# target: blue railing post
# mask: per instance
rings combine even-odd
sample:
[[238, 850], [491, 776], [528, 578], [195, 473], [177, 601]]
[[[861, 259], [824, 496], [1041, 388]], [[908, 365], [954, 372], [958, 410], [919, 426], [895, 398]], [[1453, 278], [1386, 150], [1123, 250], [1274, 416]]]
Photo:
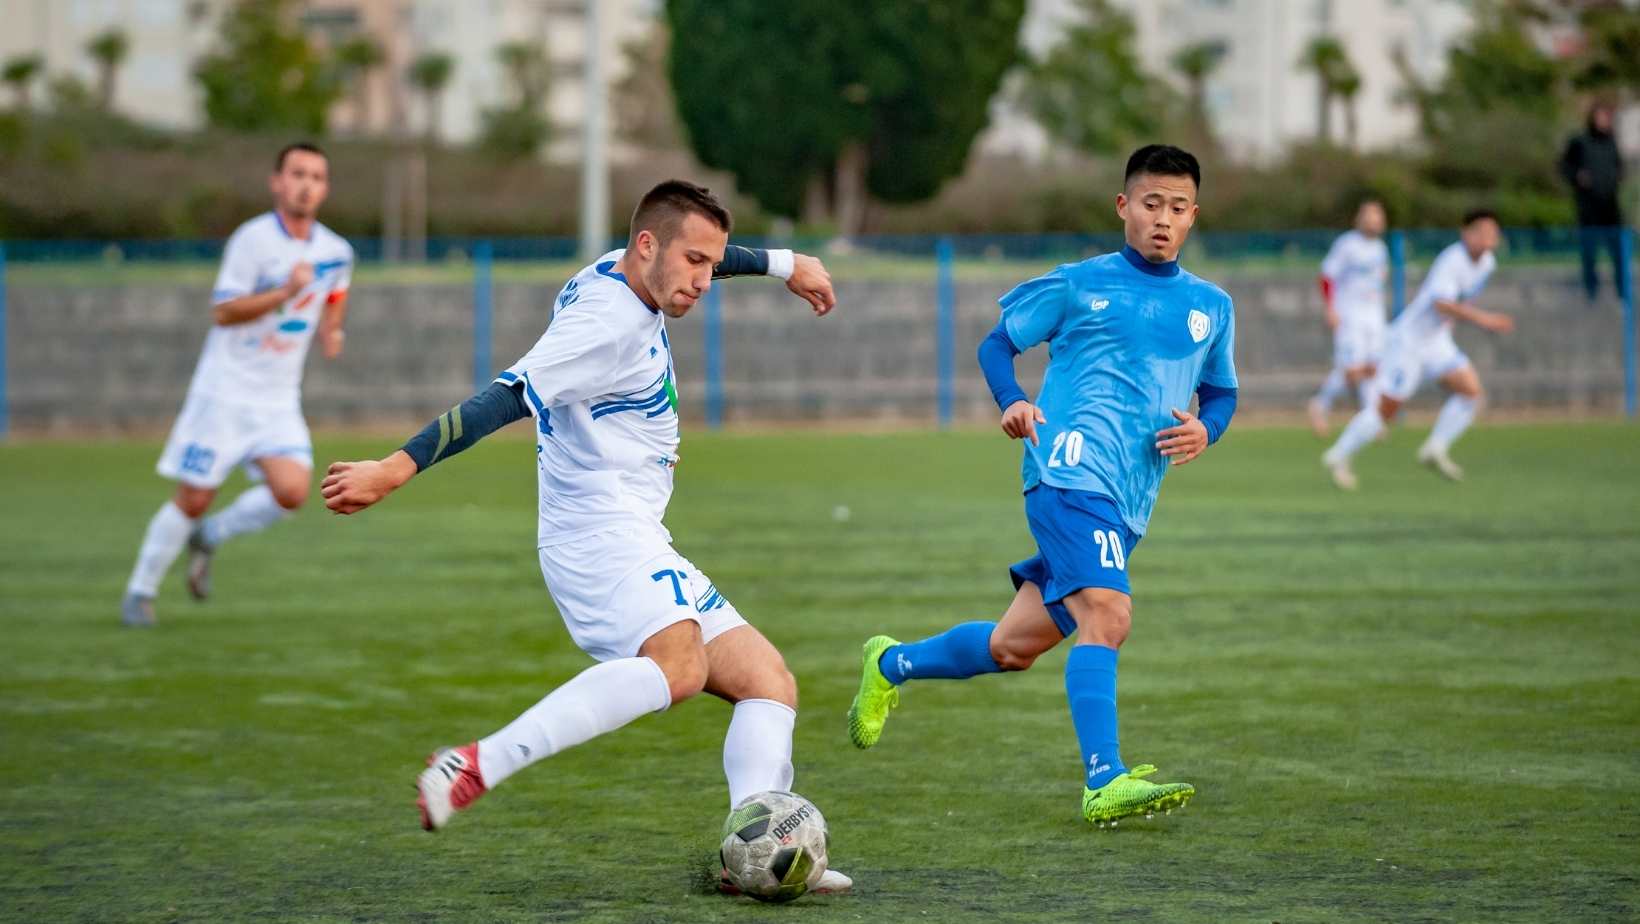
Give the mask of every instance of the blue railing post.
[[1630, 419], [1635, 418], [1640, 411], [1640, 377], [1637, 373], [1637, 366], [1640, 362], [1637, 352], [1637, 319], [1634, 265], [1635, 255], [1635, 234], [1633, 228], [1625, 227], [1621, 233], [1621, 259], [1616, 271], [1617, 283], [1623, 304], [1623, 336], [1625, 383], [1625, 412]]
[[7, 370], [6, 366], [7, 350], [7, 327], [5, 253], [4, 245], [0, 243], [0, 440], [5, 440], [9, 431], [9, 397], [7, 389]]
[[723, 386], [722, 307], [721, 288], [715, 284], [708, 289], [706, 296], [704, 333], [705, 373], [705, 415], [708, 428], [714, 430], [721, 428], [723, 420], [724, 401]]
[[1406, 268], [1405, 237], [1402, 231], [1390, 231], [1386, 237], [1390, 255], [1392, 295], [1391, 317], [1398, 316], [1406, 304]]
[[482, 391], [489, 385], [494, 373], [491, 354], [493, 309], [492, 274], [493, 250], [489, 241], [481, 241], [474, 246], [473, 255], [474, 270], [473, 289], [473, 370], [474, 392]]
[[952, 424], [954, 399], [955, 308], [954, 263], [953, 245], [950, 237], [940, 237], [936, 245], [937, 267], [936, 361], [937, 389], [937, 418], [939, 428], [947, 428]]

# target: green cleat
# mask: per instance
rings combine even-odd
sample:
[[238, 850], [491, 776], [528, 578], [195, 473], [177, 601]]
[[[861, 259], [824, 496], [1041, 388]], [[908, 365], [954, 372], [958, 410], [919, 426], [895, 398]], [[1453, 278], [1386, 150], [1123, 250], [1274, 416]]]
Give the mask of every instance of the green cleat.
[[1113, 779], [1097, 790], [1084, 788], [1081, 811], [1086, 819], [1102, 828], [1108, 825], [1115, 828], [1119, 819], [1137, 815], [1149, 817], [1158, 811], [1170, 814], [1174, 809], [1182, 808], [1195, 793], [1194, 787], [1186, 783], [1155, 784], [1142, 779], [1157, 771], [1155, 765], [1144, 764], [1135, 767]]
[[883, 652], [900, 642], [884, 634], [868, 639], [863, 648], [862, 678], [859, 690], [848, 712], [848, 729], [851, 740], [856, 747], [866, 749], [876, 744], [882, 733], [889, 711], [899, 704], [898, 689], [884, 677], [877, 663]]

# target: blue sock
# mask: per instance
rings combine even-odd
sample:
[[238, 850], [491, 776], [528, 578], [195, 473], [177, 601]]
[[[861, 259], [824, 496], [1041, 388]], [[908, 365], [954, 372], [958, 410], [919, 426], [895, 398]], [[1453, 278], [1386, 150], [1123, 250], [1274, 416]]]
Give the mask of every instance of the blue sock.
[[1001, 670], [989, 653], [989, 639], [996, 626], [996, 622], [974, 621], [957, 625], [943, 633], [914, 643], [895, 645], [885, 650], [879, 661], [879, 667], [886, 679], [897, 685], [911, 679], [960, 679]]
[[1118, 651], [1104, 645], [1078, 645], [1072, 648], [1066, 664], [1066, 689], [1071, 716], [1079, 742], [1087, 786], [1095, 790], [1126, 770], [1119, 756], [1116, 690]]

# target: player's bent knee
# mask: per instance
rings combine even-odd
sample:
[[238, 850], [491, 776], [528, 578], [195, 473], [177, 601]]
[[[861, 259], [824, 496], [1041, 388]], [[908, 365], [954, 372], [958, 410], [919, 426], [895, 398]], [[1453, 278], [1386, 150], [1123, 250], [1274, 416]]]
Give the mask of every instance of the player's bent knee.
[[1023, 671], [1030, 668], [1041, 653], [1020, 645], [1016, 640], [1002, 639], [993, 634], [990, 644], [990, 654], [993, 660], [1002, 671]]
[[215, 491], [211, 489], [198, 488], [186, 485], [179, 485], [173, 502], [182, 513], [191, 519], [196, 519], [204, 515], [214, 498]]
[[294, 511], [300, 508], [306, 501], [309, 491], [306, 482], [296, 486], [287, 486], [275, 487], [271, 489], [276, 503], [286, 511]]
[[673, 703], [682, 702], [700, 693], [705, 687], [707, 679], [707, 662], [703, 651], [698, 658], [681, 658], [660, 665], [668, 683], [669, 694]]

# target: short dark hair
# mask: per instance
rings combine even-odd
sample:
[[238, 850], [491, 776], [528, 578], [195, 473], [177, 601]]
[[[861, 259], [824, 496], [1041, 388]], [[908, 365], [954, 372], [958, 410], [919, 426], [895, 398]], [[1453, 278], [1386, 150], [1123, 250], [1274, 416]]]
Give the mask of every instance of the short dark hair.
[[1124, 185], [1131, 183], [1134, 177], [1141, 174], [1168, 176], [1189, 176], [1199, 190], [1201, 183], [1201, 172], [1198, 159], [1189, 152], [1172, 145], [1152, 144], [1140, 148], [1133, 153], [1128, 160], [1124, 177]]
[[1498, 215], [1493, 209], [1485, 207], [1477, 207], [1467, 211], [1462, 215], [1461, 227], [1467, 228], [1479, 221], [1491, 219], [1494, 223], [1499, 223]]
[[279, 150], [275, 160], [275, 173], [279, 172], [283, 169], [286, 159], [291, 152], [302, 151], [318, 155], [328, 160], [328, 155], [317, 144], [307, 141], [298, 141], [286, 145]]
[[732, 228], [732, 217], [728, 209], [706, 188], [686, 181], [674, 179], [662, 182], [651, 189], [641, 198], [632, 215], [629, 233], [629, 242], [635, 242], [638, 233], [646, 229], [655, 234], [659, 244], [664, 248], [678, 232], [687, 214], [698, 214], [708, 219], [727, 234]]

